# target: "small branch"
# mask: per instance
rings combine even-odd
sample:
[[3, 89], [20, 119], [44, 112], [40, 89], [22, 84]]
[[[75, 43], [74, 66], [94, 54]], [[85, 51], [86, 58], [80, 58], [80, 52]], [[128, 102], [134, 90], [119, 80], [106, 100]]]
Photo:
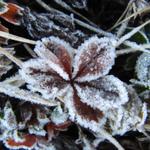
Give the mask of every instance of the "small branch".
[[0, 47], [0, 54], [3, 54], [4, 55], [13, 62], [21, 68], [22, 64], [22, 61], [18, 59], [4, 49], [5, 48]]
[[47, 106], [56, 106], [57, 104], [57, 103], [50, 101], [47, 100], [42, 98], [43, 97], [39, 97], [41, 96], [37, 94], [26, 90], [19, 89], [18, 87], [14, 86], [1, 82], [0, 85], [0, 92], [5, 94], [11, 97], [18, 98], [16, 99], [27, 101], [33, 103], [39, 104]]
[[118, 150], [125, 150], [116, 139], [112, 137], [109, 133], [102, 129], [99, 129], [99, 130], [98, 134], [102, 135], [105, 139], [109, 140], [113, 145], [115, 145]]
[[122, 44], [122, 43], [128, 39], [136, 33], [142, 28], [148, 24], [150, 23], [150, 20], [147, 21], [141, 25], [133, 29], [133, 30], [126, 34], [122, 37], [120, 38], [116, 45], [116, 47], [117, 47]]
[[150, 11], [150, 7], [147, 7], [147, 8], [140, 10], [134, 13], [120, 22], [112, 27], [111, 30], [112, 30], [124, 22], [127, 22], [125, 21], [129, 20], [135, 16], [139, 14], [141, 14], [145, 12], [149, 12]]
[[[110, 37], [111, 37], [113, 36], [114, 35], [108, 32], [106, 32], [99, 28], [94, 27], [90, 25], [79, 20], [75, 18], [74, 17], [74, 21], [79, 25], [87, 29], [97, 33], [98, 34]], [[64, 14], [64, 13], [49, 6], [41, 0], [36, 0], [36, 2], [40, 5], [46, 10], [50, 12], [55, 12], [59, 14], [63, 14], [67, 16], [69, 15]]]
[[7, 38], [5, 39], [10, 39], [16, 41], [24, 43], [26, 43], [34, 45], [36, 44], [36, 41], [31, 40], [18, 36], [8, 33], [1, 31], [0, 32], [0, 37]]

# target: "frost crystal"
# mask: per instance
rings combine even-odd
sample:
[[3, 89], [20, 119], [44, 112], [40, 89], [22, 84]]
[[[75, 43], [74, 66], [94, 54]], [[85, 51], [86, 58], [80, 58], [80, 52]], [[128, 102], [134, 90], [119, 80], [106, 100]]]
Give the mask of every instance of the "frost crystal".
[[[128, 101], [128, 94], [126, 88], [121, 81], [117, 78], [113, 76], [108, 76], [104, 77], [109, 71], [114, 63], [115, 55], [115, 50], [112, 45], [112, 41], [107, 38], [99, 38], [95, 36], [88, 40], [83, 43], [78, 49], [75, 54], [73, 48], [69, 44], [58, 38], [54, 37], [44, 38], [40, 41], [38, 41], [36, 46], [34, 50], [37, 53], [38, 57], [24, 62], [20, 73], [22, 77], [28, 84], [28, 88], [35, 92], [40, 92], [42, 96], [48, 99], [53, 98], [62, 98], [66, 108], [68, 109], [69, 114], [69, 118], [74, 121], [86, 128], [88, 128], [95, 132], [104, 126], [106, 122], [106, 117], [105, 113], [110, 109], [116, 109], [124, 104]], [[54, 122], [59, 125], [63, 117], [57, 119], [59, 120], [54, 119], [55, 113], [50, 117]], [[58, 116], [61, 111], [59, 110]]]

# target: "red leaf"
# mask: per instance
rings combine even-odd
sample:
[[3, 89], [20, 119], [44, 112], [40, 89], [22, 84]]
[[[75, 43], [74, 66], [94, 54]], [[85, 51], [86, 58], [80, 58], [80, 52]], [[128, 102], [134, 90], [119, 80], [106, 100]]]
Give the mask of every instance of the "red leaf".
[[12, 3], [8, 3], [7, 5], [8, 9], [9, 10], [4, 13], [0, 15], [2, 18], [11, 23], [16, 25], [20, 25], [20, 21], [21, 11], [22, 10], [24, 9], [22, 8], [17, 5]]
[[72, 49], [69, 45], [69, 44], [64, 41], [59, 39], [59, 38], [54, 37], [51, 37], [47, 38], [43, 38], [41, 42], [40, 40], [37, 44], [36, 49], [35, 47], [35, 52], [41, 57], [48, 60], [53, 62], [57, 64], [59, 64], [59, 66], [61, 66], [66, 73], [69, 74], [69, 75], [71, 79], [72, 67], [72, 63], [70, 53], [72, 50]]
[[28, 134], [23, 137], [24, 139], [24, 141], [22, 142], [17, 142], [13, 139], [8, 139], [6, 142], [6, 146], [10, 148], [32, 148], [34, 144], [35, 144], [37, 139], [36, 140], [36, 136]]
[[78, 97], [76, 90], [73, 97], [74, 103], [74, 105], [78, 114], [78, 115], [82, 116], [82, 118], [87, 120], [92, 121], [92, 120], [98, 122], [100, 118], [104, 117], [103, 116], [103, 114], [100, 110], [96, 109], [93, 108], [85, 103], [84, 103], [81, 101], [79, 95]]

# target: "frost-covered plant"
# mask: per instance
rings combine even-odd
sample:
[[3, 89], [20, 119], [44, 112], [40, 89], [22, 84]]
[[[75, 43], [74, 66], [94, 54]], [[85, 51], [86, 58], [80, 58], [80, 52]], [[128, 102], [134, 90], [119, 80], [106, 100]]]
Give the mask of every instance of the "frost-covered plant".
[[[81, 45], [76, 52], [68, 43], [55, 37], [43, 38], [42, 41], [38, 41], [34, 50], [38, 56], [37, 58], [29, 60], [23, 63], [20, 70], [20, 74], [24, 80], [28, 83], [28, 87], [31, 91], [36, 92], [40, 92], [44, 98], [54, 101], [57, 97], [61, 101], [68, 110], [70, 120], [76, 122], [82, 126], [91, 130], [96, 133], [104, 134], [104, 138], [111, 140], [107, 133], [101, 132], [108, 122], [113, 135], [117, 134], [121, 135], [128, 131], [135, 129], [141, 129], [144, 123], [146, 114], [146, 106], [141, 103], [140, 99], [136, 98], [138, 104], [139, 109], [136, 110], [135, 99], [128, 92], [128, 87], [126, 87], [122, 81], [112, 75], [107, 75], [109, 71], [114, 63], [115, 57], [115, 46], [117, 42], [113, 39], [109, 38], [99, 38], [96, 36], [90, 38]], [[131, 101], [129, 100], [131, 97]]]
[[[90, 142], [84, 137], [82, 138], [86, 149], [87, 147], [95, 148], [100, 141], [102, 141], [106, 139], [112, 142], [118, 149], [123, 150], [122, 146], [111, 136], [118, 135], [122, 135], [129, 131], [136, 130], [143, 132], [143, 126], [147, 116], [147, 111], [146, 104], [141, 102], [133, 88], [125, 84], [116, 77], [108, 74], [114, 64], [116, 55], [121, 54], [123, 51], [116, 50], [120, 45], [127, 46], [127, 50], [134, 51], [138, 50], [149, 53], [145, 46], [127, 40], [131, 37], [143, 27], [150, 22], [149, 21], [134, 29], [123, 36], [122, 36], [128, 24], [123, 24], [116, 35], [101, 30], [101, 29], [93, 27], [78, 20], [73, 16], [66, 15], [54, 9], [50, 10], [51, 14], [41, 14], [31, 13], [28, 8], [24, 13], [23, 23], [27, 26], [28, 31], [32, 37], [40, 39], [42, 37], [53, 35], [61, 38], [54, 37], [44, 38], [42, 40], [37, 42], [34, 50], [37, 55], [38, 56], [25, 62], [22, 61], [13, 57], [2, 48], [0, 48], [0, 52], [8, 57], [20, 67], [19, 73], [22, 78], [21, 80], [15, 78], [12, 83], [11, 78], [1, 82], [0, 87], [1, 92], [13, 97], [39, 104], [46, 105], [43, 110], [35, 106], [31, 107], [32, 111], [20, 111], [20, 114], [23, 114], [23, 121], [18, 121], [18, 115], [15, 119], [15, 114], [12, 108], [8, 110], [14, 114], [14, 122], [16, 120], [17, 127], [12, 129], [10, 133], [14, 134], [4, 134], [7, 136], [1, 139], [8, 148], [15, 149], [21, 148], [30, 149], [55, 149], [52, 143], [52, 139], [58, 134], [58, 131], [66, 130], [71, 123], [71, 121], [89, 130], [95, 135], [96, 139], [93, 144], [90, 140]], [[94, 36], [86, 40], [89, 36], [86, 34], [75, 28], [75, 22], [84, 27], [104, 36], [102, 39], [97, 36]], [[19, 38], [11, 35], [11, 38], [14, 38], [19, 41], [27, 41], [31, 44], [35, 44], [35, 41]], [[21, 87], [26, 81], [28, 90]], [[62, 40], [65, 39], [69, 42], [69, 44]], [[5, 127], [6, 133], [10, 131]], [[49, 106], [55, 106], [49, 110]], [[9, 119], [7, 114], [5, 118]], [[21, 83], [17, 84], [19, 80]], [[54, 0], [57, 2], [60, 0]]]

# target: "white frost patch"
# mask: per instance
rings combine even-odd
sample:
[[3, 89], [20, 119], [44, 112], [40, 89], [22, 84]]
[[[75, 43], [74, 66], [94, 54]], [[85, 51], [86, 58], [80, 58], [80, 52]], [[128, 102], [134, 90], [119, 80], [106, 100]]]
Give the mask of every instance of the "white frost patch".
[[[19, 72], [22, 77], [28, 84], [28, 88], [33, 92], [37, 92], [37, 91], [41, 93], [42, 94], [44, 98], [49, 99], [53, 99], [57, 96], [57, 92], [58, 93], [60, 89], [61, 90], [60, 86], [63, 86], [58, 84], [55, 81], [55, 76], [50, 75], [46, 75], [47, 72], [50, 71], [54, 72], [54, 70], [50, 67], [49, 63], [48, 63], [41, 59], [32, 59], [28, 61], [23, 63], [23, 65], [22, 69], [19, 70]], [[31, 68], [39, 70], [44, 73], [42, 73], [38, 72], [33, 74]], [[52, 84], [50, 85], [46, 85], [47, 82], [52, 82]]]

